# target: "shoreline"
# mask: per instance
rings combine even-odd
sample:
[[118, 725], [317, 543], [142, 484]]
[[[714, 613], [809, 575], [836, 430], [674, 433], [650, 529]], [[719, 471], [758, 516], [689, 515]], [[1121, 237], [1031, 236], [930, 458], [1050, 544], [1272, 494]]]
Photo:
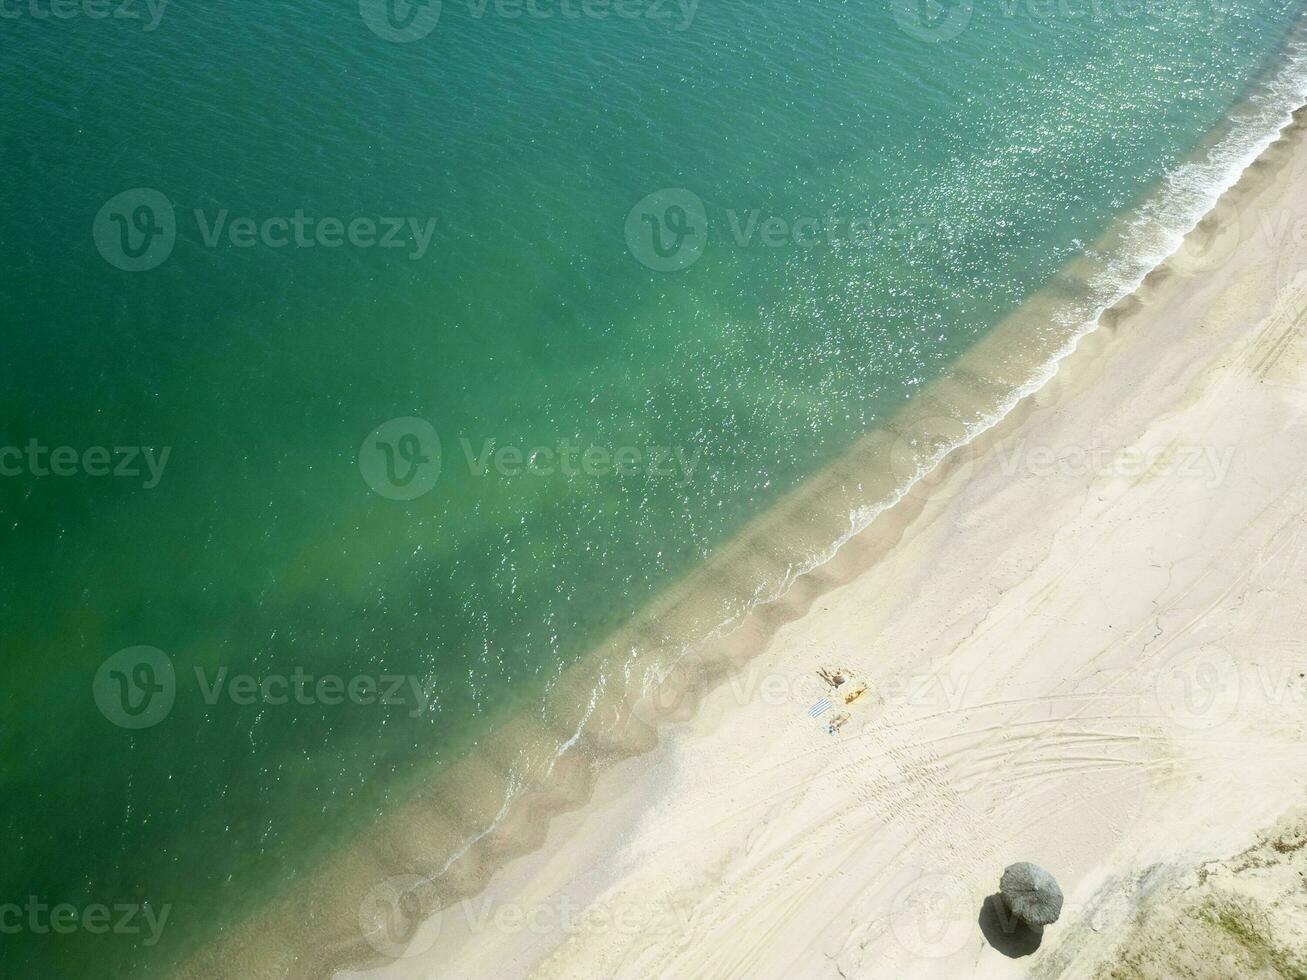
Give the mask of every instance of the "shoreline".
[[[436, 963], [458, 975], [777, 975], [796, 970], [864, 975], [886, 967], [915, 975], [1012, 975], [1037, 961], [1003, 959], [980, 941], [974, 915], [1006, 861], [1027, 858], [1058, 868], [1068, 900], [1063, 926], [1050, 929], [1040, 955], [1089, 975], [1113, 950], [1137, 903], [1130, 873], [1234, 854], [1303, 797], [1304, 725], [1297, 708], [1307, 696], [1303, 614], [1307, 439], [1307, 281], [1307, 249], [1291, 238], [1271, 241], [1265, 228], [1307, 226], [1307, 112], [1303, 112], [1224, 199], [1240, 230], [1224, 264], [1207, 269], [1202, 247], [1224, 229], [1209, 223], [1085, 336], [1048, 385], [944, 464], [931, 488], [851, 539], [833, 560], [807, 575], [765, 613], [775, 638], [749, 665], [747, 683], [720, 683], [655, 753], [604, 772], [590, 805], [555, 819], [548, 847], [501, 871], [480, 903], [463, 903], [417, 930], [395, 964], [341, 977], [425, 977]], [[1004, 472], [1017, 447], [1034, 439], [1037, 448], [1173, 449], [1191, 444], [1234, 451], [1232, 466], [1196, 480], [1183, 471]], [[835, 665], [871, 682], [878, 701], [834, 740], [805, 714], [819, 667]], [[971, 684], [939, 685], [934, 703], [888, 693], [946, 668]], [[1237, 690], [1175, 687], [1194, 657]], [[564, 928], [563, 908], [587, 910], [594, 928]], [[499, 910], [548, 912], [535, 932]], [[1191, 692], [1213, 696], [1201, 712], [1186, 699]], [[622, 912], [647, 928], [624, 930], [615, 925]]]
[[[243, 948], [253, 932], [253, 952], [236, 960], [220, 949], [200, 954], [180, 975], [246, 974], [254, 962], [296, 976], [322, 976], [348, 963], [381, 964], [376, 944], [359, 944], [359, 901], [352, 899], [359, 881], [375, 880], [379, 903], [403, 906], [381, 948], [396, 956], [436, 910], [479, 893], [516, 858], [535, 857], [556, 823], [574, 823], [610, 772], [660, 748], [660, 727], [669, 723], [705, 724], [705, 708], [720, 702], [720, 693], [790, 624], [806, 615], [818, 599], [863, 574], [889, 553], [939, 497], [940, 485], [988, 449], [994, 431], [1020, 424], [1065, 359], [1075, 358], [1089, 339], [1131, 315], [1139, 294], [1187, 264], [1206, 262], [1202, 249], [1171, 256], [1072, 340], [1046, 332], [1047, 351], [1026, 346], [1015, 357], [1009, 335], [1049, 316], [1066, 302], [1066, 282], [1056, 282], [1021, 308], [1019, 324], [995, 327], [888, 426], [870, 434], [831, 467], [812, 478], [714, 555], [703, 572], [673, 588], [635, 627], [562, 675], [541, 718], [514, 718], [487, 745], [453, 766], [328, 869], [313, 876], [312, 886], [237, 930]], [[698, 608], [704, 593], [737, 596], [731, 630], [715, 629], [686, 657], [676, 631], [659, 629], [661, 622], [702, 630], [720, 609], [710, 601]], [[629, 684], [643, 690], [660, 648], [676, 666], [637, 704], [622, 690], [603, 702], [593, 696], [625, 661]], [[978, 432], [968, 432], [958, 413], [982, 414], [988, 398], [1012, 402]], [[1204, 230], [1218, 214], [1219, 202], [1186, 241], [1219, 240], [1229, 223]], [[826, 554], [807, 555], [799, 541], [835, 541]], [[639, 641], [643, 677], [631, 670], [633, 641]], [[1245, 184], [1272, 151], [1267, 149], [1239, 178]], [[501, 793], [505, 785], [524, 787], [515, 798]], [[770, 594], [760, 595], [756, 582], [772, 583]], [[888, 500], [866, 513], [867, 499]], [[290, 934], [301, 935], [303, 943], [287, 944]], [[813, 508], [813, 500], [842, 506]], [[309, 962], [295, 951], [314, 950]], [[394, 878], [408, 882], [396, 892]], [[1041, 360], [1048, 376], [1037, 376]]]

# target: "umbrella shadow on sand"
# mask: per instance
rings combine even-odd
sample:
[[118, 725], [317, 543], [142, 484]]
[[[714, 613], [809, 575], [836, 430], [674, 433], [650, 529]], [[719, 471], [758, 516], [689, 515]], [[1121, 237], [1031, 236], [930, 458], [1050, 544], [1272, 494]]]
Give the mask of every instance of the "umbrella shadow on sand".
[[984, 900], [978, 919], [978, 923], [987, 942], [1000, 953], [1011, 958], [1017, 958], [1031, 954], [1039, 948], [1043, 937], [1043, 926], [1031, 925], [1012, 914], [1000, 893], [994, 893]]

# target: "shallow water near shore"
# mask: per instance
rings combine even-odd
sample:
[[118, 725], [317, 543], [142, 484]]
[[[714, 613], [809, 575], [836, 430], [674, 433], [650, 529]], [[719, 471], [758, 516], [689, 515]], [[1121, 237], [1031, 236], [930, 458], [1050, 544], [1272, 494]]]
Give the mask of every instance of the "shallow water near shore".
[[[46, 447], [3, 478], [5, 681], [0, 769], [12, 855], [0, 879], [0, 901], [169, 906], [163, 932], [6, 936], [6, 963], [19, 975], [160, 975], [267, 901], [286, 893], [514, 717], [533, 742], [529, 757], [501, 761], [504, 778], [547, 769], [603, 693], [641, 683], [655, 656], [738, 615], [864, 519], [854, 510], [810, 515], [770, 557], [735, 566], [686, 605], [676, 587], [868, 432], [886, 425], [993, 327], [1054, 282], [1046, 344], [1054, 350], [1155, 261], [1298, 98], [1288, 42], [1299, 4], [1241, 3], [1093, 17], [1003, 7], [932, 25], [899, 8], [699, 6], [685, 18], [511, 18], [447, 4], [430, 34], [394, 44], [353, 7], [219, 5], [166, 9], [154, 30], [124, 21], [10, 19], [5, 79], [16, 96], [0, 117], [11, 168], [0, 225], [8, 263], [3, 445]], [[174, 208], [176, 243], [158, 266], [134, 273], [130, 248], [110, 258], [141, 197], [102, 227], [105, 205], [134, 188], [152, 188]], [[172, 676], [172, 699], [157, 718], [139, 697]], [[960, 436], [1012, 392], [984, 389]], [[486, 830], [447, 802], [463, 842]], [[58, 476], [53, 449], [76, 449], [72, 475]], [[1115, 251], [1077, 264], [1113, 228]], [[1135, 208], [1142, 238], [1113, 224]], [[877, 495], [857, 484], [850, 500], [871, 508]], [[591, 669], [564, 670], [608, 642]], [[649, 617], [660, 600], [676, 622]]]

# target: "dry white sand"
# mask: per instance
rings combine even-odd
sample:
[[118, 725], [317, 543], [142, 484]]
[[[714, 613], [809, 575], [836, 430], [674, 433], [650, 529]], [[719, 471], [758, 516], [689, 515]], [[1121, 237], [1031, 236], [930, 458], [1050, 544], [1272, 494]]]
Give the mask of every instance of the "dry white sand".
[[[1218, 956], [1168, 964], [1136, 913], [1194, 881], [1200, 863], [1240, 853], [1307, 795], [1307, 272], [1307, 163], [1298, 127], [1246, 177], [1181, 251], [1062, 365], [1057, 377], [983, 438], [947, 461], [920, 500], [903, 502], [894, 546], [883, 551], [884, 526], [874, 525], [765, 614], [782, 624], [765, 650], [706, 699], [691, 722], [666, 730], [656, 751], [604, 770], [588, 806], [553, 820], [544, 846], [497, 872], [482, 895], [447, 908], [421, 928], [389, 967], [344, 976], [469, 978], [699, 978], [1081, 976], [1129, 962], [1125, 976], [1226, 976]], [[1063, 916], [1032, 955], [1010, 959], [987, 944], [976, 921], [1006, 864], [1029, 859], [1054, 872], [1067, 896]], [[809, 717], [822, 695], [836, 699], [860, 680], [870, 688], [855, 704]], [[841, 666], [852, 679], [832, 693], [815, 671]], [[1207, 928], [1193, 915], [1174, 913], [1161, 932]], [[826, 727], [841, 711], [849, 717], [834, 735]], [[1239, 885], [1255, 899], [1257, 880]]]

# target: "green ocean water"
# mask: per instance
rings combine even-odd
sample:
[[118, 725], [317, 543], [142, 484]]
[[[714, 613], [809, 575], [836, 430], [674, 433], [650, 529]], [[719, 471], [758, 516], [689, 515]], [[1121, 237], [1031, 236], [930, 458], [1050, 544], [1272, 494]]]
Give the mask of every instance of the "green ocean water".
[[[451, 3], [435, 6], [217, 0], [201, 5], [67, 6], [10, 2], [2, 10], [0, 378], [0, 828], [0, 976], [155, 977], [298, 880], [518, 709], [531, 710], [553, 678], [908, 399], [1141, 201], [1181, 232], [1301, 99], [1296, 0], [1201, 3], [979, 3], [944, 8], [903, 2]], [[96, 930], [91, 907], [148, 904], [164, 926]], [[1150, 239], [1090, 291], [1105, 303], [1166, 246]], [[60, 931], [38, 907], [74, 908]], [[1049, 328], [1074, 332], [1094, 303]]]

